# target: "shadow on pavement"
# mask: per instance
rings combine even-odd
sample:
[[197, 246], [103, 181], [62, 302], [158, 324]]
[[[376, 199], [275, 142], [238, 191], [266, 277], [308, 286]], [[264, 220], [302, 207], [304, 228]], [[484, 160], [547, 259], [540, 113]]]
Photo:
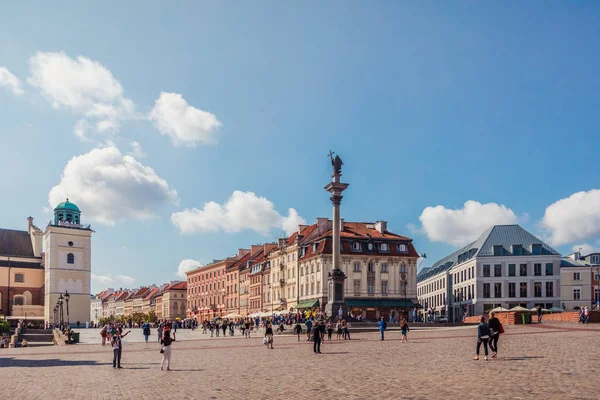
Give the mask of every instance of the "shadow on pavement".
[[54, 367], [77, 366], [93, 366], [110, 365], [110, 363], [99, 363], [93, 360], [83, 360], [79, 361], [73, 360], [48, 359], [44, 360], [34, 360], [22, 359], [8, 358], [0, 359], [0, 367], [25, 367], [29, 368], [42, 367]]
[[522, 356], [520, 357], [514, 357], [498, 358], [499, 361], [521, 361], [533, 359], [542, 359], [546, 357], [540, 356]]

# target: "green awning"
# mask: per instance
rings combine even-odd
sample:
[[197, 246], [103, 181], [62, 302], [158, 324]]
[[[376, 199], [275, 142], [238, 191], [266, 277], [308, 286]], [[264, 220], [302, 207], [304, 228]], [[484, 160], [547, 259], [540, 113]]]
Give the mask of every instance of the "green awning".
[[319, 299], [314, 299], [316, 300], [307, 300], [299, 302], [295, 307], [294, 305], [294, 309], [298, 309], [313, 308], [319, 306]]
[[402, 308], [411, 308], [416, 306], [410, 299], [393, 299], [385, 298], [381, 299], [369, 298], [365, 299], [355, 298], [350, 299], [346, 299], [346, 304], [350, 307], [379, 307]]

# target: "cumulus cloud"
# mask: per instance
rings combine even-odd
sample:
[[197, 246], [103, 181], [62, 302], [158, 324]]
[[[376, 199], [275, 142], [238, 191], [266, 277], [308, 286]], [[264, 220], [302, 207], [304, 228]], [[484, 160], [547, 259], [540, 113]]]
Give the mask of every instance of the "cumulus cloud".
[[182, 278], [187, 278], [186, 272], [201, 267], [202, 265], [199, 261], [191, 259], [185, 259], [180, 262], [180, 263], [178, 267], [177, 275]]
[[125, 275], [119, 275], [118, 274], [117, 279], [124, 284], [128, 285], [133, 283], [135, 280], [133, 277]]
[[171, 222], [184, 234], [222, 231], [229, 232], [238, 232], [244, 230], [253, 230], [265, 236], [274, 229], [283, 229], [289, 234], [297, 230], [297, 225], [307, 223], [292, 207], [288, 211], [288, 216], [283, 216], [276, 211], [273, 203], [264, 197], [260, 197], [252, 192], [235, 191], [227, 201], [223, 204], [212, 202], [205, 203], [203, 209], [186, 209], [171, 215]]
[[176, 146], [194, 147], [198, 144], [206, 144], [217, 142], [216, 131], [221, 125], [214, 114], [194, 107], [188, 104], [181, 94], [162, 92], [161, 93], [148, 117], [154, 124], [161, 134], [171, 137], [172, 144]]
[[109, 284], [115, 282], [113, 281], [115, 280], [108, 275], [96, 275], [92, 273], [91, 275], [91, 279], [96, 282], [104, 284]]
[[[470, 200], [465, 202], [463, 208], [459, 209], [449, 209], [441, 205], [434, 207], [429, 207], [425, 208], [419, 218], [422, 224], [422, 228], [417, 228], [413, 226], [414, 230], [421, 231], [426, 234], [429, 239], [434, 242], [442, 242], [458, 246], [464, 245], [476, 239], [488, 228], [494, 225], [503, 224], [514, 224], [521, 221], [513, 211], [505, 206], [494, 203], [490, 203], [482, 204], [476, 201]], [[523, 215], [522, 220], [527, 218]]]
[[82, 220], [89, 221], [111, 226], [119, 220], [127, 218], [148, 219], [155, 216], [155, 209], [167, 203], [178, 203], [177, 192], [169, 187], [168, 183], [156, 174], [152, 168], [141, 164], [134, 157], [121, 154], [118, 148], [111, 144], [106, 147], [93, 149], [88, 153], [74, 157], [67, 163], [61, 177], [60, 183], [52, 188], [49, 193], [49, 204], [51, 209], [61, 202], [68, 196], [70, 200], [79, 206], [82, 211]]
[[547, 239], [552, 245], [558, 246], [579, 241], [586, 240], [600, 236], [600, 189], [594, 189], [587, 191], [583, 191], [572, 194], [570, 197], [559, 200], [547, 207], [543, 218], [541, 224], [547, 235]]
[[98, 62], [82, 56], [73, 59], [61, 52], [37, 52], [30, 60], [30, 77], [26, 80], [33, 86], [39, 88], [42, 93], [55, 108], [67, 108], [81, 117], [73, 130], [78, 137], [86, 138], [90, 132], [114, 132], [119, 130], [119, 120], [131, 118], [135, 115], [135, 108], [134, 103], [123, 95], [123, 89], [120, 83], [107, 68]]
[[5, 67], [0, 66], [0, 87], [4, 87], [15, 95], [20, 95], [24, 93], [22, 89], [21, 81]]
[[143, 149], [140, 143], [136, 141], [134, 141], [130, 143], [132, 150], [130, 154], [138, 158], [143, 158], [147, 157], [147, 155]]
[[572, 246], [572, 251], [575, 252], [581, 252], [581, 254], [585, 256], [586, 255], [593, 253], [599, 253], [600, 251], [600, 241], [598, 241], [596, 245], [594, 245], [587, 243], [577, 244]]

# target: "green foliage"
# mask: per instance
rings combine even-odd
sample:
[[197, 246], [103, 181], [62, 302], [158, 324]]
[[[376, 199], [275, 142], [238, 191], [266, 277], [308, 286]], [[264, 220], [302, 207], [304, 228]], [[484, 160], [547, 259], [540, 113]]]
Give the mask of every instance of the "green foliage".
[[6, 320], [2, 319], [1, 321], [0, 319], [0, 334], [8, 334], [10, 330], [9, 322]]

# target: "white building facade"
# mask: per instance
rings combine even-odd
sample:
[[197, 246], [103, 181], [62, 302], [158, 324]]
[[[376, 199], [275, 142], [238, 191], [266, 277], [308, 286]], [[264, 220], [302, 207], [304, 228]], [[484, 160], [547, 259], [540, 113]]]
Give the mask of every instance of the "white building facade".
[[459, 322], [466, 315], [480, 315], [496, 307], [512, 308], [516, 306], [532, 308], [539, 304], [545, 308], [560, 307], [560, 272], [561, 258], [559, 253], [518, 225], [498, 225], [487, 230], [475, 241], [439, 261], [430, 268], [420, 273], [418, 279], [418, 298], [426, 313], [431, 309], [434, 314], [446, 315], [450, 321]]

